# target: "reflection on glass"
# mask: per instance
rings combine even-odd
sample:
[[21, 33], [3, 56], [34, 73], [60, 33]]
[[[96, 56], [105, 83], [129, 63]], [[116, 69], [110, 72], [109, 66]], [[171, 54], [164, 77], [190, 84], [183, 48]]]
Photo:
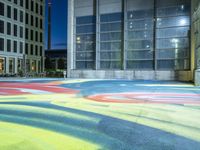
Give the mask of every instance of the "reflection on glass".
[[190, 8], [187, 4], [182, 4], [178, 6], [168, 6], [160, 8], [157, 8], [157, 16], [160, 18], [157, 18], [157, 23], [156, 28], [157, 26], [156, 35], [156, 55], [158, 60], [157, 61], [158, 66], [156, 67], [159, 69], [165, 69], [180, 70], [189, 69], [189, 40], [190, 18]]
[[94, 67], [94, 62], [95, 56], [94, 58], [95, 52], [95, 42], [96, 24], [95, 26], [96, 21], [96, 17], [94, 16], [85, 16], [83, 17], [77, 17], [76, 20], [76, 58], [76, 69], [93, 69]]
[[101, 20], [100, 29], [100, 52], [100, 69], [120, 69], [121, 67], [121, 55], [122, 43], [121, 45], [122, 36], [121, 31], [122, 33], [122, 13], [115, 13], [111, 14], [103, 14], [100, 16]]
[[[136, 0], [132, 1], [133, 0], [128, 0], [127, 7], [130, 9], [127, 13], [127, 25], [128, 33], [127, 31], [126, 54], [126, 68], [129, 69], [148, 69], [152, 70], [153, 68], [153, 36], [154, 18], [153, 1], [148, 1], [148, 6], [137, 5], [140, 3], [140, 0]], [[134, 7], [133, 8], [129, 7], [129, 5]]]

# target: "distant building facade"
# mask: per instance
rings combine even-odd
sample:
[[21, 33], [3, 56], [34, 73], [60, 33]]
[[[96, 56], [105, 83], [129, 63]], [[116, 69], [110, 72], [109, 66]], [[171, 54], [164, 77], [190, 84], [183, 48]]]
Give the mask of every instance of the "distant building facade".
[[67, 66], [67, 49], [52, 49], [50, 50], [45, 50], [45, 69], [56, 70], [66, 70]]
[[0, 3], [0, 74], [19, 74], [19, 72], [23, 72], [23, 74], [30, 73], [39, 73], [44, 71], [44, 13], [45, 5], [44, 0], [1, 0]]
[[180, 80], [189, 81], [193, 80], [193, 73], [196, 69], [196, 62], [194, 58], [195, 50], [192, 46], [192, 34], [192, 15], [194, 11], [194, 1], [188, 0], [104, 0], [69, 0], [68, 3], [68, 77], [93, 78], [114, 78], [137, 79], [148, 79], [171, 80]]

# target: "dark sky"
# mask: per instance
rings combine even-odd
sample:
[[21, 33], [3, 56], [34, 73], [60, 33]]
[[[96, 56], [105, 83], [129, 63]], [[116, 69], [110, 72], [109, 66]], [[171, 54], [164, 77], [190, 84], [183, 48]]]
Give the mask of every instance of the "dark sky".
[[[51, 0], [52, 2], [52, 49], [63, 49], [67, 47], [67, 0]], [[46, 22], [45, 29], [45, 47], [47, 48], [47, 39], [48, 21], [48, 0], [46, 0], [46, 13], [45, 24]]]

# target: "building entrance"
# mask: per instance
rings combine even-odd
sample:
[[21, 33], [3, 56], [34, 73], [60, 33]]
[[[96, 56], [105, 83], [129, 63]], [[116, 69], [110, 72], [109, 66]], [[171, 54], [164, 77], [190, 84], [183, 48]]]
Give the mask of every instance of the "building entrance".
[[6, 73], [5, 72], [5, 58], [1, 57], [0, 58], [0, 74]]

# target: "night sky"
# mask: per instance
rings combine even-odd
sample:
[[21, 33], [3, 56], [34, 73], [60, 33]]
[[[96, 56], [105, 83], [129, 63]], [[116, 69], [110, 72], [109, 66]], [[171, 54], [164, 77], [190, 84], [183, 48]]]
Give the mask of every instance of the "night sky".
[[[52, 2], [52, 49], [63, 49], [67, 47], [67, 0], [51, 0]], [[48, 27], [48, 0], [46, 0], [46, 13], [45, 24], [46, 22], [45, 29], [45, 46], [47, 49], [47, 39], [48, 39], [47, 35]]]

